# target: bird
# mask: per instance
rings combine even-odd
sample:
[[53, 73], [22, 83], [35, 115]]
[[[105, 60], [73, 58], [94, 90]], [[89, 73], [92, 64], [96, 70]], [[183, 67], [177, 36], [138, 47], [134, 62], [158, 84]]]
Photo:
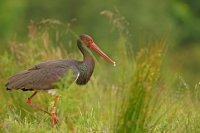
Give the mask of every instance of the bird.
[[77, 85], [85, 85], [89, 81], [94, 69], [95, 65], [95, 61], [92, 56], [88, 49], [92, 50], [101, 56], [108, 62], [114, 65], [115, 66], [116, 65], [115, 61], [114, 61], [101, 50], [94, 42], [92, 37], [86, 34], [82, 34], [78, 37], [77, 42], [77, 46], [82, 54], [83, 55], [83, 59], [84, 60], [80, 61], [69, 59], [63, 59], [46, 61], [35, 65], [29, 69], [20, 72], [8, 78], [8, 80], [6, 84], [5, 83], [6, 88], [8, 91], [15, 90], [30, 91], [34, 91], [32, 95], [31, 96], [27, 98], [26, 103], [30, 105], [33, 108], [37, 109], [46, 113], [50, 115], [51, 116], [51, 120], [52, 128], [54, 128], [54, 125], [59, 122], [59, 118], [56, 115], [56, 107], [59, 97], [56, 93], [55, 98], [55, 99], [52, 111], [50, 112], [46, 110], [40, 106], [32, 102], [33, 97], [39, 92], [44, 91], [51, 93], [53, 89], [54, 90], [57, 89], [55, 83], [60, 81], [64, 76], [68, 76], [69, 72], [71, 71], [73, 76], [71, 76], [72, 80], [71, 79], [69, 84], [71, 84], [75, 82]]

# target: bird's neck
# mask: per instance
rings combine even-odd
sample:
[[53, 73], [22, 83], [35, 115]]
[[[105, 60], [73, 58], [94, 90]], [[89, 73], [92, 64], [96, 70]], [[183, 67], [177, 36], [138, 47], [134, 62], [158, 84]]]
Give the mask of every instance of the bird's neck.
[[83, 61], [80, 62], [79, 67], [80, 75], [77, 81], [78, 84], [86, 84], [89, 80], [93, 72], [95, 66], [95, 62], [92, 56], [88, 50], [87, 51], [86, 47], [83, 46], [79, 40], [78, 40], [77, 44], [79, 49], [83, 55]]
[[94, 60], [91, 54], [86, 47], [85, 48], [79, 40], [77, 41], [77, 45], [79, 49], [83, 55], [83, 62], [88, 63], [94, 63]]

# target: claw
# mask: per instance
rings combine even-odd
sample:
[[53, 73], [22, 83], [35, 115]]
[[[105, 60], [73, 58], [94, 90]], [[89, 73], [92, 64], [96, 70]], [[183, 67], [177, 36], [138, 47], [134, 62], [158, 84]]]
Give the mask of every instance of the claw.
[[52, 127], [53, 129], [55, 124], [59, 123], [59, 119], [55, 114], [55, 112], [53, 112], [51, 113], [52, 119]]

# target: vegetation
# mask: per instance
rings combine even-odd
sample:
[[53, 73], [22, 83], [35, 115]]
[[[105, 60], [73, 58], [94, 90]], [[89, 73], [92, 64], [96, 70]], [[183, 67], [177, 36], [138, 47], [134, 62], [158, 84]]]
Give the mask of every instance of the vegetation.
[[[177, 0], [171, 1], [160, 2], [156, 0], [149, 2], [142, 0], [140, 2], [132, 1], [125, 3], [114, 1], [102, 3], [98, 2], [98, 7], [95, 6], [97, 2], [90, 1], [87, 5], [83, 0], [78, 3], [70, 1], [62, 2], [58, 3], [44, 4], [42, 12], [38, 14], [36, 8], [41, 1], [37, 1], [31, 2], [21, 1], [21, 4], [10, 4], [9, 1], [2, 1], [0, 7], [0, 11], [8, 10], [11, 15], [0, 14], [0, 28], [1, 26], [0, 36], [2, 36], [0, 53], [0, 95], [1, 99], [0, 104], [0, 132], [4, 133], [47, 133], [52, 132], [51, 117], [28, 106], [25, 101], [33, 92], [12, 91], [8, 92], [5, 88], [5, 83], [10, 76], [22, 70], [27, 69], [34, 65], [43, 61], [64, 58], [69, 58], [81, 60], [82, 58], [76, 46], [76, 39], [81, 31], [90, 34], [105, 52], [116, 61], [116, 67], [112, 66], [97, 56], [95, 70], [88, 84], [84, 86], [77, 86], [75, 83], [68, 87], [67, 81], [67, 77], [57, 84], [60, 97], [57, 108], [57, 114], [61, 121], [56, 127], [53, 132], [64, 133], [68, 132], [87, 133], [161, 133], [169, 132], [176, 133], [196, 133], [200, 132], [200, 116], [199, 114], [200, 86], [196, 77], [198, 76], [199, 38], [200, 29], [191, 23], [199, 23], [198, 14], [199, 6], [197, 1], [192, 3], [188, 0], [181, 1]], [[43, 106], [51, 111], [55, 97], [51, 96], [46, 93], [39, 93], [33, 100], [33, 102]], [[51, 11], [55, 13], [53, 18], [57, 18], [61, 20], [53, 19], [40, 19], [44, 17], [49, 17]], [[72, 12], [63, 13], [65, 3], [69, 9], [76, 11]], [[127, 9], [133, 5], [135, 7], [132, 15]], [[117, 7], [113, 10], [108, 10], [113, 3]], [[168, 29], [173, 29], [177, 29], [169, 32], [169, 37], [165, 35]], [[161, 4], [158, 8], [154, 8], [156, 2]], [[24, 16], [19, 21], [16, 16]], [[88, 7], [95, 13], [90, 14]], [[26, 24], [30, 21], [28, 27], [26, 32]], [[159, 13], [156, 15], [151, 15], [154, 13]], [[62, 17], [66, 14], [67, 18]], [[13, 25], [12, 21], [17, 23]], [[138, 32], [142, 33], [141, 37]], [[54, 12], [60, 13], [59, 15]]]

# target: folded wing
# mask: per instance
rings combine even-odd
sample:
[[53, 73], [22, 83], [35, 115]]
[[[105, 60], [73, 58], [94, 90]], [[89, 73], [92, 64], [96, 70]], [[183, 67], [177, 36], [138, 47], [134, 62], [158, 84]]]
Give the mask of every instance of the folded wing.
[[70, 79], [71, 82], [75, 81], [78, 77], [79, 76], [79, 72], [77, 68], [76, 67], [75, 62], [70, 60], [58, 60], [54, 61], [50, 61], [46, 62], [36, 65], [32, 68], [21, 72], [9, 78], [7, 84], [6, 83], [7, 90], [20, 89], [25, 91], [28, 90], [46, 90], [53, 89], [56, 87], [54, 83], [59, 81], [59, 80], [65, 76], [70, 76], [71, 71], [72, 72], [71, 81]]

